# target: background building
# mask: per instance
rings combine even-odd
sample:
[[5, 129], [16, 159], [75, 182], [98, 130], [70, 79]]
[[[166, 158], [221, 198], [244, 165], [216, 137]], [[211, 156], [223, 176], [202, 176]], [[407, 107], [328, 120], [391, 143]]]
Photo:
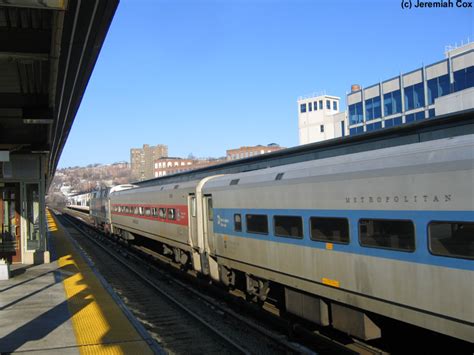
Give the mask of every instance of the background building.
[[132, 180], [140, 180], [138, 181], [154, 178], [154, 165], [156, 160], [162, 157], [168, 157], [168, 145], [163, 145], [149, 146], [148, 144], [144, 144], [142, 149], [138, 148], [133, 148], [130, 150], [131, 172]]
[[246, 158], [263, 154], [283, 149], [286, 147], [280, 147], [277, 143], [272, 143], [265, 146], [260, 145], [254, 146], [245, 146], [235, 149], [226, 150], [226, 160], [234, 160]]
[[314, 95], [312, 96], [298, 99], [298, 112], [299, 142], [300, 145], [345, 136], [347, 127], [346, 122], [346, 112], [339, 112], [340, 108], [340, 98], [335, 96], [323, 95]]
[[365, 88], [361, 88], [357, 85], [353, 85], [352, 91], [347, 95], [349, 131], [351, 135], [394, 126], [425, 119], [440, 115], [468, 109], [474, 107], [474, 43], [469, 43], [463, 46], [446, 51], [446, 58], [436, 63], [431, 64]]
[[204, 159], [188, 159], [169, 157], [163, 157], [156, 160], [154, 164], [154, 177], [160, 177], [200, 168], [225, 162], [225, 159], [202, 160]]

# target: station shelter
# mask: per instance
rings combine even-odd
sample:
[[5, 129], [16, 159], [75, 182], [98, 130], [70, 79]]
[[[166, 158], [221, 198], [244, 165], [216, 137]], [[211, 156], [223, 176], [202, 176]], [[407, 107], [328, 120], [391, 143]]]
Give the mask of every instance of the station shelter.
[[71, 0], [10, 0], [0, 2], [0, 267], [14, 263], [31, 264], [49, 262], [50, 258], [47, 233], [45, 196], [53, 177], [61, 154], [118, 4], [118, 0], [75, 1]]

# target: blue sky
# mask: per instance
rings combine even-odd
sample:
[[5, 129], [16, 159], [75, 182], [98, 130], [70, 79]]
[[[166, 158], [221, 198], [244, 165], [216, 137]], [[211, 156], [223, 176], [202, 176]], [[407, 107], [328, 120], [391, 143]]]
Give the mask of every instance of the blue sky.
[[341, 97], [345, 108], [345, 95], [353, 82], [365, 86], [443, 59], [445, 46], [474, 39], [474, 25], [473, 10], [455, 8], [402, 10], [400, 0], [332, 0], [328, 1], [300, 0], [121, 0], [102, 49], [59, 163], [59, 167], [128, 161], [130, 148], [159, 144], [168, 144], [170, 156], [187, 157], [190, 153], [199, 157], [224, 157], [226, 149], [249, 145], [276, 143], [288, 147], [298, 145], [297, 97], [321, 91]]

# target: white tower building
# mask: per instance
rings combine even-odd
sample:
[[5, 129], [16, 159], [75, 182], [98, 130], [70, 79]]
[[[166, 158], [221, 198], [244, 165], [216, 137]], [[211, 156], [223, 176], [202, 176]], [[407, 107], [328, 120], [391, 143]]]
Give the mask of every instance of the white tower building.
[[298, 114], [299, 136], [299, 145], [310, 143], [317, 142], [339, 137], [346, 135], [346, 112], [339, 112], [340, 106], [340, 98], [335, 96], [323, 95], [315, 95], [310, 97], [298, 98]]

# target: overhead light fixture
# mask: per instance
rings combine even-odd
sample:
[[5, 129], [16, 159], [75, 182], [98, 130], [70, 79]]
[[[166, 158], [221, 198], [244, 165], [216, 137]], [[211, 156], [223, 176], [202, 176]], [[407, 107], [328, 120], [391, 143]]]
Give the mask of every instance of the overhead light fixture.
[[53, 119], [23, 119], [23, 123], [26, 124], [51, 124], [53, 123]]

